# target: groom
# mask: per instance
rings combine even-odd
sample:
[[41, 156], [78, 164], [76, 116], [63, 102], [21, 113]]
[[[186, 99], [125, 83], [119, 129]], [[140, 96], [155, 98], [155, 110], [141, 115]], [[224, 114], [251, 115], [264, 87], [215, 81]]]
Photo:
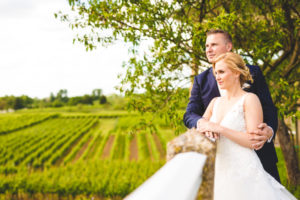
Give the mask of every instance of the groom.
[[[274, 138], [277, 130], [277, 110], [272, 101], [269, 90], [261, 71], [258, 66], [252, 66], [248, 65], [251, 74], [254, 81], [246, 90], [249, 92], [255, 93], [260, 99], [263, 109], [263, 114], [264, 122], [258, 126], [257, 130], [251, 133], [251, 138], [253, 142], [253, 149], [255, 149], [257, 154], [260, 159], [265, 170], [279, 182], [280, 180], [276, 164], [278, 160], [272, 139]], [[207, 122], [201, 118], [210, 102], [214, 97], [220, 96], [220, 92], [211, 68], [210, 68], [195, 77], [193, 86], [184, 117], [185, 126], [189, 128], [197, 128]], [[209, 62], [211, 63], [218, 55], [231, 51], [233, 47], [231, 35], [225, 31], [217, 29], [214, 29], [207, 32], [206, 45], [206, 55]]]

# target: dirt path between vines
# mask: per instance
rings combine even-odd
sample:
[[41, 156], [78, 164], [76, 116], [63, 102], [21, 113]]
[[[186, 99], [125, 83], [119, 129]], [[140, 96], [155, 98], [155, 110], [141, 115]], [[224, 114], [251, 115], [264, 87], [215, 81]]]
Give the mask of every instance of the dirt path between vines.
[[166, 154], [165, 156], [165, 150], [163, 148], [159, 138], [157, 135], [158, 134], [152, 134], [157, 148], [160, 154], [160, 159], [165, 159]]
[[132, 160], [138, 160], [138, 149], [137, 142], [137, 138], [136, 134], [134, 134], [134, 138], [130, 141], [130, 155], [129, 159]]
[[110, 135], [108, 140], [107, 141], [103, 150], [102, 156], [100, 157], [105, 158], [109, 157], [110, 153], [110, 151], [112, 147], [115, 137], [115, 135]]
[[153, 162], [154, 159], [153, 152], [152, 151], [151, 144], [149, 138], [150, 136], [151, 138], [151, 134], [146, 134], [145, 136], [147, 141], [147, 145], [149, 153], [149, 156]]
[[86, 134], [88, 133], [86, 133], [84, 134], [83, 134], [78, 138], [76, 140], [72, 145], [68, 147], [67, 151], [56, 161], [55, 166], [60, 166], [63, 162], [66, 156], [71, 152], [74, 147], [76, 147], [76, 146], [84, 136]]
[[88, 146], [90, 142], [93, 138], [93, 136], [91, 136], [88, 140], [83, 146], [77, 153], [75, 157], [72, 162], [74, 163], [75, 162], [79, 159], [84, 152]]

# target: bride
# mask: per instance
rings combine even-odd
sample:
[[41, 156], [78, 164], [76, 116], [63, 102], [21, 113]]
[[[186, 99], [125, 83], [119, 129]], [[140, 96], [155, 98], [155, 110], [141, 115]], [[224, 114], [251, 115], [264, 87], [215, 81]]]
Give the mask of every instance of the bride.
[[274, 200], [297, 199], [270, 175], [265, 171], [257, 155], [251, 147], [251, 137], [250, 132], [256, 129], [259, 124], [263, 122], [263, 113], [261, 104], [258, 97], [254, 94], [245, 92], [242, 88], [246, 81], [253, 81], [249, 71], [241, 57], [236, 53], [228, 52], [217, 57], [213, 65], [214, 72], [219, 88], [226, 91], [224, 96], [213, 98], [203, 116], [206, 122], [198, 130], [209, 137], [217, 138], [217, 148], [215, 168], [214, 195], [214, 200], [263, 200], [270, 199]]

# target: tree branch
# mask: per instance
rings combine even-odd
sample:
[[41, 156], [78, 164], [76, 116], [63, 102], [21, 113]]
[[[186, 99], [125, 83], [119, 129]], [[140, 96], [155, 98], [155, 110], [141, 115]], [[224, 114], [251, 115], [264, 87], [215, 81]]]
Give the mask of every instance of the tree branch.
[[287, 68], [290, 70], [288, 71], [284, 74], [284, 78], [287, 79], [288, 79], [290, 75], [291, 75], [293, 71], [297, 70], [300, 66], [300, 60], [297, 61], [297, 62], [293, 64], [289, 64]]

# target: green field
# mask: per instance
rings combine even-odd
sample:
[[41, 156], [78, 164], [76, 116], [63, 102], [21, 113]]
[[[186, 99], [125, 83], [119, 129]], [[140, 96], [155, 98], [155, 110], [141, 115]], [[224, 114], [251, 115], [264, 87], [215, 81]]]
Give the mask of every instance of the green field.
[[[124, 197], [136, 188], [156, 171], [165, 163], [166, 143], [175, 137], [174, 132], [163, 120], [156, 119], [153, 123], [156, 131], [151, 133], [149, 128], [137, 129], [132, 133], [132, 128], [136, 126], [141, 117], [135, 114], [131, 114], [121, 111], [83, 113], [63, 110], [36, 111], [32, 112], [20, 112], [12, 114], [0, 114], [0, 199], [120, 199]], [[286, 173], [282, 157], [278, 148], [280, 160], [279, 165], [282, 182], [287, 186]], [[299, 189], [288, 186], [290, 190], [299, 195]]]
[[93, 113], [64, 112], [60, 113], [48, 112], [39, 112], [8, 114], [0, 115], [0, 197], [4, 199], [44, 199], [48, 198], [57, 199], [70, 198], [75, 199], [80, 197], [109, 198], [120, 198], [124, 197], [136, 188], [165, 163], [166, 143], [175, 136], [171, 129], [164, 127], [162, 122], [157, 122], [157, 132], [151, 134], [149, 130], [138, 130], [134, 133], [128, 130], [139, 121], [139, 116], [122, 112], [101, 112], [97, 114]]

